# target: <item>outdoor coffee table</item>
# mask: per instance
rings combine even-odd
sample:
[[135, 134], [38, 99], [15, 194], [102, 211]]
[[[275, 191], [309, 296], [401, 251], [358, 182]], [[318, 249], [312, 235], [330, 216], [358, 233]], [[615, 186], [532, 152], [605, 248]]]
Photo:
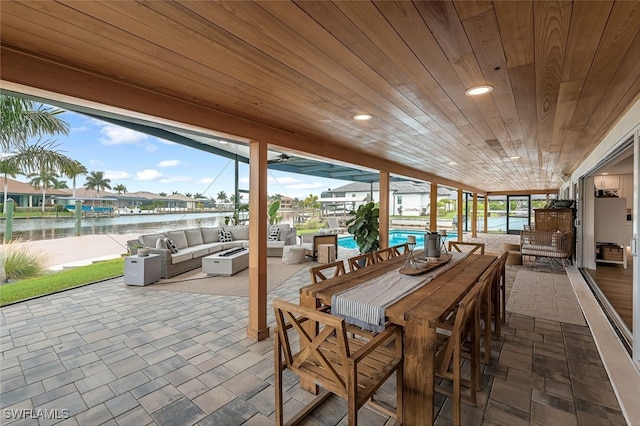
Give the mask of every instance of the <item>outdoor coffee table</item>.
[[245, 248], [240, 251], [234, 252], [240, 248], [235, 248], [226, 250], [207, 256], [202, 259], [202, 271], [209, 275], [214, 275], [231, 276], [249, 267], [249, 250]]

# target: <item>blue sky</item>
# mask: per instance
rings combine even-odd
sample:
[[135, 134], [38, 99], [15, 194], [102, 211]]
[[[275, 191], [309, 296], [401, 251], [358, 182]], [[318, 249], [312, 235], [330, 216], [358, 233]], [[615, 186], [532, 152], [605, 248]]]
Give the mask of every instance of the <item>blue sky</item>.
[[[220, 191], [225, 191], [229, 196], [234, 192], [234, 162], [228, 159], [124, 128], [76, 113], [66, 111], [61, 116], [70, 126], [69, 136], [55, 136], [59, 150], [69, 157], [79, 161], [90, 171], [103, 171], [107, 178], [111, 179], [111, 186], [122, 184], [126, 186], [128, 192], [145, 191], [170, 194], [174, 191], [193, 194], [198, 193], [215, 198]], [[278, 193], [295, 198], [304, 198], [311, 193], [319, 196], [322, 191], [344, 185], [349, 182], [268, 170], [268, 191], [270, 195]], [[249, 189], [248, 165], [241, 163], [239, 169], [240, 189]], [[84, 187], [84, 177], [78, 177], [76, 187]], [[71, 180], [67, 179], [67, 184], [71, 187]]]

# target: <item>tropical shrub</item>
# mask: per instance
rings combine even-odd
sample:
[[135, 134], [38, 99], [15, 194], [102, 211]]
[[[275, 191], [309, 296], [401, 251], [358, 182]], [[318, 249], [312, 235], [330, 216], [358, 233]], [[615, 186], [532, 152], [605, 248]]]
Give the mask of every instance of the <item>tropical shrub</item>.
[[22, 240], [14, 240], [3, 247], [2, 254], [2, 259], [7, 280], [18, 280], [33, 277], [42, 274], [47, 259], [44, 253], [38, 251], [22, 243]]

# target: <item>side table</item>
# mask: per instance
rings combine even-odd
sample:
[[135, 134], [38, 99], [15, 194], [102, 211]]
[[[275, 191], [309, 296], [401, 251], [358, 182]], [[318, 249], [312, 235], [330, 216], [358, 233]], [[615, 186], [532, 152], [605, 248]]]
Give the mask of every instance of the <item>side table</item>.
[[332, 244], [320, 244], [318, 247], [318, 257], [317, 261], [323, 264], [332, 263], [336, 261], [336, 255], [335, 246]]
[[127, 285], [144, 286], [158, 281], [161, 277], [161, 260], [159, 254], [148, 254], [150, 255], [141, 257], [137, 255], [129, 256], [125, 257], [124, 272], [124, 283]]

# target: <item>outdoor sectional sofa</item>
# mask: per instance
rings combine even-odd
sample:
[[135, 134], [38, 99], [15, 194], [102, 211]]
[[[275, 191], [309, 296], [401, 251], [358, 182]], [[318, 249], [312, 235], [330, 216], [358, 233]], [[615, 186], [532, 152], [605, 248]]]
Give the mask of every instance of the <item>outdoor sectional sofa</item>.
[[[161, 233], [139, 235], [138, 240], [129, 241], [129, 243], [137, 242], [150, 249], [150, 254], [161, 254], [161, 278], [169, 278], [202, 266], [202, 258], [206, 256], [229, 248], [249, 246], [249, 225], [239, 225], [207, 228], [193, 228], [168, 231]], [[267, 244], [267, 256], [276, 257], [281, 257], [284, 245], [296, 245], [296, 229], [287, 224], [271, 225], [269, 229], [271, 240]], [[220, 241], [220, 231], [227, 231], [231, 233], [231, 241]], [[174, 242], [177, 252], [173, 253], [170, 248], [163, 248], [163, 244], [167, 243], [167, 238]]]

